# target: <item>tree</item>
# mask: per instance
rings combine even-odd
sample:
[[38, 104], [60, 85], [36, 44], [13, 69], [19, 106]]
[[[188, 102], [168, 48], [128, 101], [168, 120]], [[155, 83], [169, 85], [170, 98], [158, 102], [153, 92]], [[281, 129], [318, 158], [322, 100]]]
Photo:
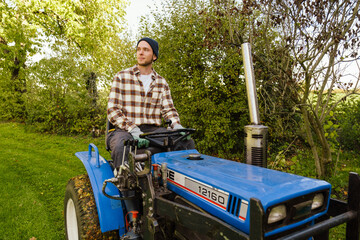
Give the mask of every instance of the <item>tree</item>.
[[42, 43], [47, 42], [54, 42], [49, 46], [53, 50], [70, 47], [77, 47], [84, 58], [93, 63], [91, 68], [93, 72], [98, 68], [104, 67], [103, 56], [109, 55], [112, 50], [112, 46], [108, 45], [108, 42], [114, 42], [114, 39], [120, 38], [116, 35], [121, 32], [121, 21], [124, 15], [124, 11], [125, 1], [121, 0], [72, 1], [68, 0], [63, 1], [57, 0], [53, 1], [17, 0], [0, 0], [0, 67], [3, 72], [0, 84], [2, 91], [0, 98], [4, 104], [2, 109], [6, 109], [5, 115], [9, 118], [16, 118], [24, 120], [26, 118], [26, 114], [23, 102], [23, 95], [27, 90], [26, 69], [29, 58], [35, 54], [40, 52]]
[[330, 136], [326, 133], [327, 125], [332, 123], [329, 119], [339, 102], [351, 94], [356, 94], [359, 78], [355, 79], [355, 83], [349, 83], [345, 96], [339, 100], [334, 99], [333, 88], [343, 85], [343, 78], [344, 72], [341, 68], [345, 62], [354, 61], [359, 57], [358, 49], [360, 45], [359, 35], [360, 27], [359, 1], [348, 0], [336, 1], [327, 1], [323, 0], [309, 1], [290, 0], [286, 1], [276, 1], [262, 0], [252, 8], [262, 12], [265, 21], [261, 23], [270, 26], [278, 31], [278, 42], [287, 52], [282, 56], [289, 63], [287, 67], [271, 70], [274, 76], [280, 76], [276, 84], [280, 85], [285, 84], [294, 92], [298, 92], [293, 99], [293, 105], [299, 109], [302, 115], [303, 124], [307, 140], [314, 156], [317, 173], [319, 177], [324, 177], [326, 173], [326, 166], [332, 161], [331, 148], [329, 142]]
[[[341, 100], [334, 99], [333, 89], [343, 84], [343, 63], [358, 59], [359, 35], [359, 1], [350, 0], [334, 1], [265, 0], [240, 2], [227, 0], [200, 1], [169, 1], [160, 9], [155, 11], [155, 27], [145, 22], [143, 31], [160, 39], [166, 55], [158, 64], [162, 72], [169, 77], [176, 100], [180, 106], [180, 112], [186, 116], [193, 126], [198, 122], [203, 135], [209, 128], [213, 139], [222, 139], [213, 133], [224, 134], [224, 128], [235, 129], [233, 124], [224, 124], [223, 119], [214, 118], [219, 112], [211, 110], [219, 108], [228, 119], [237, 115], [223, 110], [229, 107], [225, 102], [236, 102], [232, 95], [223, 94], [226, 87], [240, 89], [243, 84], [220, 71], [226, 69], [227, 64], [230, 54], [235, 49], [239, 52], [242, 42], [251, 42], [253, 51], [255, 74], [261, 98], [260, 105], [264, 120], [275, 127], [269, 135], [286, 139], [304, 134], [313, 153], [318, 176], [323, 178], [326, 174], [326, 167], [331, 161], [331, 147], [328, 141], [335, 137], [330, 134], [328, 125], [332, 123], [333, 111]], [[357, 82], [348, 83], [345, 97], [356, 92]], [[215, 120], [203, 122], [197, 120], [203, 116]], [[237, 75], [241, 74], [241, 68], [238, 72], [233, 60], [232, 65]], [[241, 59], [236, 60], [241, 67]], [[197, 106], [187, 106], [194, 102]], [[205, 141], [212, 141], [205, 137]]]

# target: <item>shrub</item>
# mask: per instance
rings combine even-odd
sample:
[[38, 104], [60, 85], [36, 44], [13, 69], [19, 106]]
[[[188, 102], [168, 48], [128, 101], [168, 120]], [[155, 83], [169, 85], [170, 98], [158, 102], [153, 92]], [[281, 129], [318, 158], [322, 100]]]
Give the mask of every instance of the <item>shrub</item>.
[[[175, 106], [179, 113], [183, 127], [194, 127], [197, 131], [194, 136], [198, 150], [209, 154], [219, 155], [223, 157], [232, 157], [239, 156], [243, 149], [243, 128], [249, 121], [245, 87], [244, 80], [238, 76], [243, 75], [241, 49], [231, 44], [229, 20], [226, 14], [229, 9], [223, 7], [218, 4], [213, 6], [205, 1], [178, 1], [174, 2], [166, 1], [163, 5], [167, 14], [154, 13], [156, 25], [153, 30], [148, 30], [149, 24], [143, 22], [144, 34], [158, 40], [160, 47], [160, 56], [154, 67], [159, 74], [166, 78], [170, 86]], [[238, 21], [238, 12], [236, 16], [231, 16], [231, 21]]]
[[344, 104], [341, 110], [338, 118], [340, 127], [339, 130], [339, 141], [343, 149], [354, 150], [360, 152], [360, 98], [353, 98], [348, 101]]
[[48, 59], [44, 59], [39, 62], [32, 65], [32, 74], [28, 76], [28, 91], [24, 94], [26, 111], [27, 116], [26, 123], [33, 128], [42, 132], [48, 132], [62, 134], [89, 134], [94, 129], [101, 129], [105, 128], [106, 110], [106, 96], [96, 89], [96, 75], [89, 70], [70, 56], [66, 56]]

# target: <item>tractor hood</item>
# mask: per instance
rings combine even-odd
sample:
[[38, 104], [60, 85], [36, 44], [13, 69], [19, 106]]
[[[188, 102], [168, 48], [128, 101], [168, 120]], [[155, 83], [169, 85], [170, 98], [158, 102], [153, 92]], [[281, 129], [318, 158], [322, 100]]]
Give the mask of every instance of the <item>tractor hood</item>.
[[[255, 198], [261, 201], [264, 211], [268, 208], [277, 204], [315, 192], [326, 190], [328, 193], [327, 198], [329, 197], [331, 185], [325, 181], [303, 177], [291, 174], [227, 160], [205, 155], [199, 155], [198, 150], [187, 150], [183, 151], [167, 152], [153, 155], [152, 164], [158, 164], [167, 163], [168, 175], [169, 189], [175, 192], [213, 214], [223, 219], [227, 219], [226, 214], [233, 215], [244, 222], [244, 227], [230, 220], [226, 221], [246, 232], [248, 232], [247, 220], [249, 216], [249, 208], [250, 198]], [[327, 203], [329, 199], [324, 199]], [[192, 158], [193, 154], [197, 157]]]

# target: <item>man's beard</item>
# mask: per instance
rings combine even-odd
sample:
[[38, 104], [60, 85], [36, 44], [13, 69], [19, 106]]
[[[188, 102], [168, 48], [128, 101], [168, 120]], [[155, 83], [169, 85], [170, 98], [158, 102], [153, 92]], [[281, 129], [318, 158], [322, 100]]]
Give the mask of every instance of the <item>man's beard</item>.
[[153, 61], [151, 60], [147, 61], [143, 62], [145, 63], [138, 63], [139, 66], [147, 67], [147, 66], [151, 65]]

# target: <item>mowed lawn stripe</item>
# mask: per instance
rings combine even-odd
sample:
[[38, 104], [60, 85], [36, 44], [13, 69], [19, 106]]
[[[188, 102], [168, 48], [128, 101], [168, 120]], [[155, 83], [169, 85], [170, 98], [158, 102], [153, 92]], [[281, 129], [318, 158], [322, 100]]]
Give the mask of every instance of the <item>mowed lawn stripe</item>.
[[0, 239], [59, 239], [64, 239], [63, 208], [63, 200], [65, 189], [68, 179], [74, 176], [85, 173], [85, 170], [80, 160], [75, 157], [74, 153], [78, 151], [87, 151], [88, 143], [93, 142], [99, 146], [100, 153], [104, 153], [104, 144], [102, 138], [96, 139], [85, 137], [69, 137], [46, 134], [27, 132], [22, 124], [12, 123], [0, 123], [0, 192], [1, 196], [0, 201]]

